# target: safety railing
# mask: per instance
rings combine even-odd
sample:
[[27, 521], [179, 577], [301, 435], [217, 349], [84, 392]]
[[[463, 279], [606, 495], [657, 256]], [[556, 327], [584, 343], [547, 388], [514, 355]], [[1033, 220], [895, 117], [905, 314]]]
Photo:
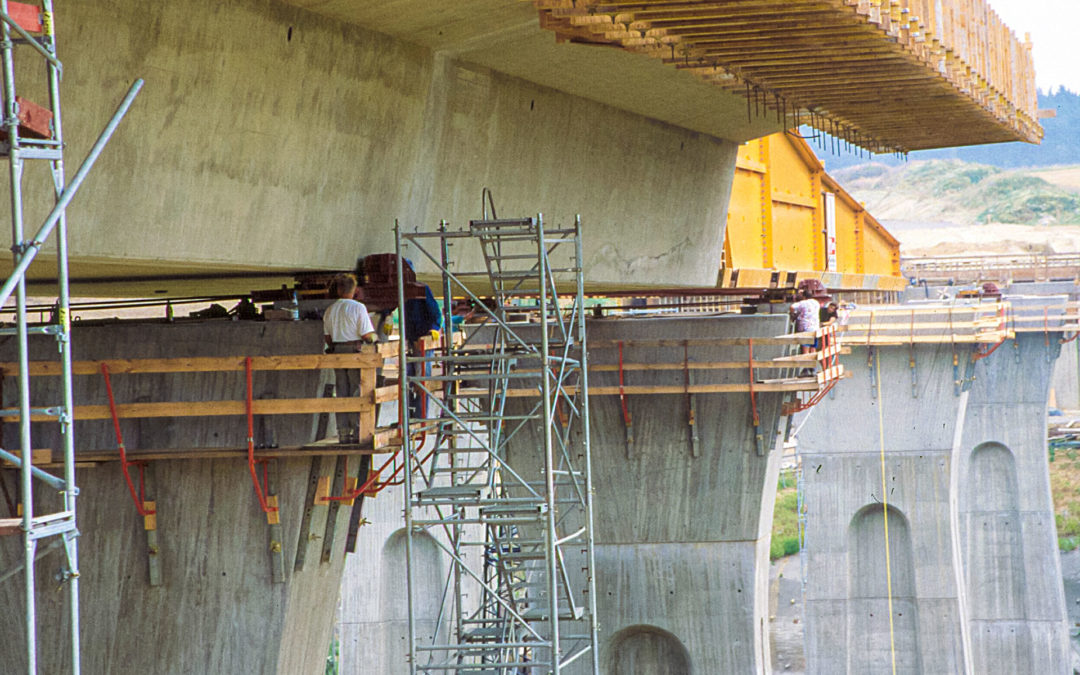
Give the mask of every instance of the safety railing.
[[1078, 279], [1080, 275], [1080, 253], [1061, 253], [1057, 254], [1003, 254], [972, 256], [944, 256], [904, 259], [901, 263], [904, 276], [919, 282], [936, 283], [975, 283], [990, 281], [1002, 283], [1013, 282], [1034, 282]]
[[[117, 448], [81, 448], [75, 454], [80, 463], [120, 461], [127, 477], [127, 467], [150, 461], [169, 459], [209, 459], [248, 456], [257, 492], [261, 490], [254, 474], [255, 459], [316, 454], [369, 454], [393, 452], [400, 446], [400, 435], [396, 428], [377, 428], [376, 413], [378, 404], [397, 399], [398, 385], [376, 386], [377, 374], [386, 364], [388, 369], [396, 367], [396, 343], [363, 346], [358, 354], [298, 354], [294, 355], [128, 359], [115, 359], [71, 362], [73, 376], [99, 377], [104, 379], [108, 403], [74, 405], [71, 415], [75, 421], [112, 420], [117, 439]], [[244, 417], [246, 421], [246, 447], [217, 447], [128, 449], [123, 440], [122, 421], [137, 419], [192, 418], [222, 416]], [[243, 384], [244, 398], [224, 400], [171, 400], [129, 402], [115, 399], [111, 377], [118, 375], [193, 374], [198, 373], [234, 373]], [[330, 437], [308, 443], [281, 447], [255, 447], [253, 416], [315, 415], [351, 412], [359, 416], [360, 440], [356, 443], [342, 444]], [[261, 372], [310, 371], [332, 368], [354, 368], [362, 371], [361, 393], [355, 397], [255, 398], [253, 382], [256, 374]], [[36, 361], [28, 363], [31, 376], [44, 377], [61, 375], [60, 363]], [[31, 408], [31, 421], [38, 422], [56, 419], [50, 407]], [[18, 374], [18, 363], [0, 363], [0, 374], [10, 377]], [[17, 422], [20, 418], [18, 409], [0, 410], [3, 422]], [[39, 455], [44, 466], [51, 464], [53, 459]], [[264, 495], [260, 493], [260, 504], [267, 510]]]
[[913, 303], [902, 305], [886, 305], [850, 311], [844, 323], [844, 341], [847, 346], [868, 346], [949, 343], [996, 343], [1015, 335], [1009, 320], [1009, 302], [974, 302], [970, 304], [931, 304]]

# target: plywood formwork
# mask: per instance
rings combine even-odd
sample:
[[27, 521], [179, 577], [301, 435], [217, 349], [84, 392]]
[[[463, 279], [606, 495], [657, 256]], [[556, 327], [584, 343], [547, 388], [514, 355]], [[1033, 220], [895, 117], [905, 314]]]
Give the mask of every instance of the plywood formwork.
[[728, 212], [720, 282], [723, 287], [752, 288], [771, 287], [806, 278], [818, 278], [831, 290], [899, 291], [908, 284], [900, 273], [899, 243], [871, 214], [828, 174], [806, 141], [791, 131], [750, 141], [740, 146]]
[[1030, 43], [1019, 41], [984, 0], [748, 0], [737, 2], [709, 2], [702, 0], [535, 0], [541, 14], [541, 23], [566, 41], [615, 46], [647, 55], [725, 89], [742, 92], [756, 109], [768, 111], [787, 123], [801, 121], [875, 151], [906, 150], [1006, 141], [1038, 142], [1042, 133], [1036, 119], [1036, 95]]

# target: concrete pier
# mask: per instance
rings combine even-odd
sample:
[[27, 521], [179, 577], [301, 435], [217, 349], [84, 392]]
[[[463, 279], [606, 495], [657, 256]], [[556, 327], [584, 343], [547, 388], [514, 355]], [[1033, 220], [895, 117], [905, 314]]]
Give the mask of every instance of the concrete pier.
[[1012, 298], [1014, 312], [1024, 312], [1024, 306], [1035, 306], [1041, 318], [1048, 306], [1049, 330], [1020, 333], [978, 364], [971, 387], [958, 459], [959, 528], [974, 673], [1067, 673], [1069, 664], [1068, 629], [1052, 498], [1049, 481], [1046, 436], [1047, 395], [1056, 360], [1061, 350], [1061, 316], [1065, 311], [1065, 298]]
[[1012, 299], [1014, 316], [1038, 311], [1038, 327], [1017, 317], [1018, 335], [997, 345], [923, 344], [857, 348], [842, 361], [853, 375], [813, 410], [798, 435], [806, 509], [806, 654], [809, 673], [888, 673], [895, 662], [897, 673], [1067, 673], [1068, 640], [1056, 534], [1047, 468], [1046, 411], [1049, 383], [1059, 351], [1064, 298]]
[[[618, 396], [591, 396], [596, 569], [602, 674], [766, 673], [770, 667], [766, 632], [769, 531], [779, 465], [780, 407], [784, 393], [756, 394], [764, 452], [759, 453], [752, 426], [753, 416], [749, 393], [694, 394], [698, 440], [696, 454], [692, 443], [686, 395], [628, 395], [634, 441], [628, 449], [626, 428]], [[365, 505], [365, 516], [376, 522], [361, 530], [360, 550], [349, 564], [344, 584], [341, 627], [344, 673], [406, 673], [403, 570], [394, 568], [393, 550], [401, 522], [401, 498], [388, 490]], [[747, 360], [747, 346], [655, 346], [656, 341], [775, 336], [786, 332], [786, 316], [593, 320], [587, 324], [592, 365], [618, 364], [617, 341], [624, 341], [623, 361], [630, 364], [737, 361]], [[623, 373], [626, 386], [684, 384], [683, 370], [627, 370]], [[694, 370], [694, 384], [747, 382], [746, 370]], [[610, 370], [590, 373], [590, 388], [618, 385], [618, 372]], [[446, 570], [427, 570], [420, 577], [432, 579], [432, 597], [442, 593]], [[781, 355], [786, 346], [755, 346], [755, 360]], [[521, 443], [512, 443], [511, 453], [530, 451], [523, 431]], [[570, 667], [572, 673], [587, 672], [583, 661]]]
[[[254, 492], [245, 459], [181, 459], [151, 462], [152, 494], [157, 504], [157, 554], [150, 552], [143, 526], [116, 461], [78, 469], [82, 624], [82, 672], [127, 675], [151, 673], [314, 673], [323, 671], [344, 558], [344, 536], [350, 509], [342, 507], [327, 529], [328, 507], [314, 507], [311, 527], [320, 534], [302, 570], [294, 569], [298, 548], [310, 542], [301, 529], [311, 458], [278, 459], [268, 467], [280, 504], [283, 583], [273, 583], [271, 532]], [[319, 322], [213, 322], [74, 327], [73, 340], [76, 359], [318, 353], [321, 337]], [[129, 451], [207, 446], [243, 447], [247, 429], [243, 417], [121, 420]], [[244, 399], [243, 372], [112, 376], [118, 401]], [[39, 669], [41, 673], [66, 673], [71, 666], [65, 640], [66, 594], [56, 592], [60, 549], [41, 558], [36, 567], [38, 585]], [[8, 610], [0, 614], [0, 663], [4, 672], [25, 672], [22, 585], [12, 578], [0, 586], [0, 598]], [[297, 398], [318, 396], [319, 371], [255, 373], [256, 397]], [[314, 427], [312, 415], [282, 415], [255, 424], [259, 443], [273, 436], [280, 446], [311, 441]], [[76, 446], [80, 450], [117, 447], [110, 420], [76, 422]], [[82, 403], [105, 403], [102, 376], [76, 377], [76, 400]], [[8, 570], [22, 561], [21, 537], [6, 537], [0, 541], [0, 569]], [[56, 400], [59, 377], [33, 379], [34, 406]], [[53, 423], [35, 423], [35, 447], [60, 447]], [[321, 543], [327, 531], [338, 540], [327, 563], [320, 562]], [[150, 586], [147, 569], [152, 556], [160, 559], [161, 585]], [[56, 348], [51, 339], [39, 338], [35, 358], [53, 357]], [[5, 377], [4, 406], [10, 407], [18, 389]], [[36, 511], [54, 496], [38, 484]], [[11, 341], [2, 346], [3, 360], [14, 359]], [[5, 424], [6, 438], [16, 425]]]
[[[695, 394], [698, 453], [693, 452], [685, 395], [648, 395], [628, 397], [627, 405], [633, 421], [634, 446], [628, 450], [623, 416], [617, 396], [591, 397], [596, 533], [596, 558], [601, 672], [609, 674], [766, 673], [770, 662], [766, 632], [769, 536], [779, 464], [781, 394], [756, 395], [765, 452], [759, 454], [753, 431], [751, 398], [748, 393]], [[618, 350], [596, 346], [625, 339], [625, 363], [678, 363], [684, 356], [682, 347], [633, 347], [633, 341], [777, 336], [786, 332], [786, 316], [732, 317], [594, 321], [588, 325], [592, 365], [618, 363]], [[747, 359], [747, 346], [689, 347], [690, 361], [737, 361]], [[625, 384], [680, 385], [684, 374], [678, 371], [628, 371]], [[694, 384], [747, 381], [746, 372], [736, 370], [695, 371]], [[606, 371], [590, 376], [590, 387], [618, 384], [618, 373]], [[782, 355], [784, 347], [755, 347], [755, 359]]]
[[[802, 457], [806, 512], [806, 584], [805, 605], [807, 670], [811, 673], [889, 673], [894, 657], [898, 673], [971, 673], [962, 621], [962, 597], [952, 499], [953, 449], [963, 425], [967, 392], [954, 392], [953, 347], [945, 344], [897, 348], [857, 348], [841, 361], [853, 375], [811, 411], [797, 439]], [[961, 362], [968, 360], [971, 346], [957, 346]]]

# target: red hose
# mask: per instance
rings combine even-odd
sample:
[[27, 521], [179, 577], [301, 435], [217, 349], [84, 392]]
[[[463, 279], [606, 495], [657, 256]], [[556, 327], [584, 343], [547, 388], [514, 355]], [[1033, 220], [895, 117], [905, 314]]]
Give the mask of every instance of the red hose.
[[[154, 515], [157, 511], [147, 510], [144, 505], [144, 500], [140, 499], [140, 495], [144, 494], [144, 477], [141, 463], [131, 463], [127, 461], [126, 450], [122, 435], [107, 363], [102, 362], [101, 371], [104, 377], [115, 434], [117, 439], [122, 471], [132, 499], [140, 516]], [[140, 470], [140, 487], [137, 495], [129, 470], [132, 464], [138, 465]]]
[[[266, 513], [278, 511], [278, 507], [272, 507], [268, 505], [263, 485], [260, 485], [255, 466], [253, 431], [253, 395], [252, 372], [252, 359], [249, 355], [245, 360], [246, 382], [246, 398], [245, 402], [247, 423], [247, 438], [248, 464], [249, 471], [261, 509]], [[266, 467], [264, 462], [264, 481], [266, 481]]]

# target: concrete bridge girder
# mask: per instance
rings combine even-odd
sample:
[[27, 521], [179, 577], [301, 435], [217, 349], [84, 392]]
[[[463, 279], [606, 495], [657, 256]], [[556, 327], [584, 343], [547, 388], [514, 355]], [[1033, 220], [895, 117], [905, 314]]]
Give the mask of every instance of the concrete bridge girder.
[[[352, 268], [358, 255], [393, 249], [391, 229], [396, 218], [408, 229], [434, 229], [444, 217], [456, 228], [479, 216], [481, 187], [492, 187], [500, 215], [544, 212], [549, 221], [568, 224], [580, 212], [586, 227], [586, 282], [609, 285], [715, 285], [737, 144], [664, 123], [491, 70], [482, 65], [270, 0], [139, 4], [116, 0], [105, 4], [72, 4], [57, 18], [67, 75], [63, 83], [66, 134], [72, 157], [82, 157], [131, 79], [145, 77], [146, 87], [70, 211], [73, 278]], [[52, 197], [41, 187], [28, 193], [29, 222], [45, 214]], [[43, 263], [33, 274], [52, 276], [52, 267]], [[628, 232], [648, 233], [629, 244]]]

